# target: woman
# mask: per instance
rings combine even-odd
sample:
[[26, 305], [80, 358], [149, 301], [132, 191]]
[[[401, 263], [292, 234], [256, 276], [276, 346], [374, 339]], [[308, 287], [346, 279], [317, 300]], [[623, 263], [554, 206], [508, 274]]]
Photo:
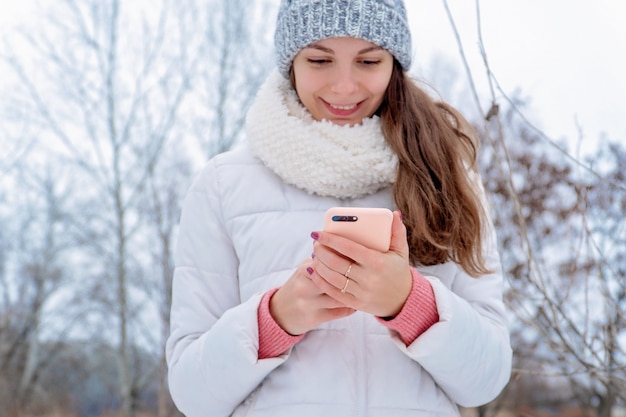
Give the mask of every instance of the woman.
[[[215, 156], [193, 183], [183, 205], [174, 278], [170, 337], [167, 344], [171, 396], [186, 416], [458, 416], [458, 406], [477, 406], [493, 400], [509, 380], [511, 352], [502, 299], [502, 278], [492, 225], [475, 165], [477, 144], [469, 124], [450, 106], [435, 102], [406, 76], [411, 60], [411, 44], [404, 3], [398, 0], [282, 0], [278, 16], [275, 37], [278, 69], [261, 89], [247, 117], [247, 148]], [[380, 252], [321, 230], [324, 211], [333, 206], [387, 207], [394, 210], [390, 251]]]

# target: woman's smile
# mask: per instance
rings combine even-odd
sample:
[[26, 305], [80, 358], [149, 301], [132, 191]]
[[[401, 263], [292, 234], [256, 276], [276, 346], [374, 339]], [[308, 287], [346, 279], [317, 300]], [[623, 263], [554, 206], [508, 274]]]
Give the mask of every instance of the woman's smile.
[[358, 111], [363, 101], [358, 103], [350, 104], [335, 104], [329, 103], [323, 100], [322, 101], [327, 105], [328, 111], [336, 116], [341, 117], [348, 117], [352, 115]]

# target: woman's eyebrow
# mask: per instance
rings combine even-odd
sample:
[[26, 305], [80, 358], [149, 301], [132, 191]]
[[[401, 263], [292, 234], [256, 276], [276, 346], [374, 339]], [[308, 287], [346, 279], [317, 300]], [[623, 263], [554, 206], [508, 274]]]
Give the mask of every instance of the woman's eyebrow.
[[359, 54], [363, 54], [384, 49], [380, 46], [375, 45], [370, 47], [369, 47], [359, 51]]
[[316, 49], [326, 53], [333, 54], [334, 54], [334, 51], [332, 49], [316, 44], [312, 44], [308, 46], [307, 47], [307, 48]]

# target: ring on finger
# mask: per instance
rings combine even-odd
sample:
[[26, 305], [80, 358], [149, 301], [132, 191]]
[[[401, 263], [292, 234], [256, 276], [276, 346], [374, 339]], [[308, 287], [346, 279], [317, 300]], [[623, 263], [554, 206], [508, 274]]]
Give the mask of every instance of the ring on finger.
[[341, 290], [340, 292], [342, 293], [346, 293], [346, 290], [350, 281], [351, 281], [350, 278], [347, 278], [344, 286]]
[[344, 274], [345, 277], [348, 278], [349, 278], [349, 275], [351, 271], [352, 265], [355, 263], [351, 262], [348, 267], [345, 273]]

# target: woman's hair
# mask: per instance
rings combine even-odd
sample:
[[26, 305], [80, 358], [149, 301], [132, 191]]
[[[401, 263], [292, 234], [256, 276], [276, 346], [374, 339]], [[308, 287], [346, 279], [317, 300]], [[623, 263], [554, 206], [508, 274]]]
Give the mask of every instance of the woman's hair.
[[397, 178], [393, 190], [395, 201], [403, 216], [403, 220], [407, 228], [411, 263], [424, 266], [439, 264], [449, 260], [456, 262], [470, 275], [476, 277], [490, 272], [482, 255], [482, 243], [484, 211], [478, 191], [478, 186], [470, 177], [470, 170], [476, 170], [476, 159], [478, 140], [475, 131], [459, 112], [444, 102], [435, 101], [406, 74], [396, 60], [385, 98], [378, 112], [381, 118], [383, 133], [388, 143], [398, 156], [399, 162]]

